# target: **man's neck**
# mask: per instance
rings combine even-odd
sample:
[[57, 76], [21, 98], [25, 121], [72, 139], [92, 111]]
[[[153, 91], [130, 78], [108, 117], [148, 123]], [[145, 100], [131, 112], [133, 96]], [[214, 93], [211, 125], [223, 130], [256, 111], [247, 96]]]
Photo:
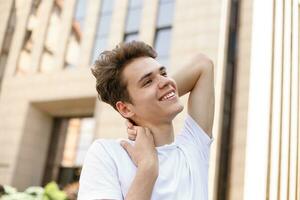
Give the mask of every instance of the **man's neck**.
[[174, 140], [174, 131], [172, 122], [170, 123], [151, 125], [146, 126], [151, 130], [154, 138], [154, 142], [156, 147], [165, 145], [166, 144], [171, 144]]

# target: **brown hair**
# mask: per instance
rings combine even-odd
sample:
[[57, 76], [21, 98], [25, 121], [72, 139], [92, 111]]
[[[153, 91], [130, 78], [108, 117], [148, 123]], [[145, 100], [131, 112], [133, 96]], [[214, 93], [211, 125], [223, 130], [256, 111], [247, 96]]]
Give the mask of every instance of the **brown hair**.
[[156, 58], [157, 54], [153, 48], [145, 43], [140, 41], [133, 41], [126, 43], [122, 43], [116, 46], [117, 47], [110, 51], [105, 51], [101, 53], [99, 57], [95, 62], [94, 66], [91, 70], [96, 79], [96, 89], [98, 93], [98, 98], [105, 102], [109, 104], [116, 110], [116, 103], [119, 101], [130, 102], [132, 103], [131, 99], [127, 90], [127, 82], [126, 84], [122, 77], [122, 72], [125, 66], [135, 58], [144, 57], [149, 57]]

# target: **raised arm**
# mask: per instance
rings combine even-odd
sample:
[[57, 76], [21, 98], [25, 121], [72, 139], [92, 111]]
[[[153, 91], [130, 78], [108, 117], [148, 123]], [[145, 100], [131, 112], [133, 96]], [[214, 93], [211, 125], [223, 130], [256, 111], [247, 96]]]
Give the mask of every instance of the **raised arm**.
[[214, 115], [214, 67], [212, 61], [206, 56], [202, 54], [198, 54], [186, 65], [181, 68], [173, 77], [177, 84], [179, 95], [180, 96], [190, 92], [188, 103], [188, 113], [211, 138], [212, 134], [212, 130]]

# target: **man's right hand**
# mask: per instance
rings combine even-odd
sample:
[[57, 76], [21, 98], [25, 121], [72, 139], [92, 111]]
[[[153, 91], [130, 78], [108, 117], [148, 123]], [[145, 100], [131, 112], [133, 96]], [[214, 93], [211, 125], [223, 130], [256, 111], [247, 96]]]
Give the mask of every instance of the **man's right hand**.
[[132, 160], [137, 167], [136, 175], [131, 185], [127, 194], [126, 195], [125, 200], [133, 200], [137, 199], [142, 200], [147, 199], [151, 199], [151, 197], [154, 185], [158, 176], [158, 158], [153, 136], [150, 129], [143, 127], [139, 126], [135, 126], [129, 122], [127, 122], [128, 134], [132, 135], [131, 140], [135, 140], [135, 144], [133, 145], [125, 141], [121, 141], [121, 146], [125, 149]]
[[133, 126], [132, 124], [128, 124], [128, 132], [133, 133], [131, 134], [136, 136], [134, 138], [135, 140], [135, 144], [133, 145], [125, 141], [121, 141], [121, 143], [122, 147], [126, 150], [128, 154], [131, 158], [134, 163], [138, 168], [142, 168], [150, 170], [151, 169], [155, 171], [152, 171], [158, 173], [158, 161], [157, 152], [155, 148], [154, 139], [150, 129], [144, 127], [138, 126]]

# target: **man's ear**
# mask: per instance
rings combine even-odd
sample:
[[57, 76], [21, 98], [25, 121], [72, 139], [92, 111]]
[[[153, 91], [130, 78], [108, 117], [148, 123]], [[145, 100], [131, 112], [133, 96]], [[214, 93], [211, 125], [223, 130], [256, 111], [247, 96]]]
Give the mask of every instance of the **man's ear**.
[[129, 104], [125, 103], [121, 101], [119, 101], [116, 103], [116, 107], [118, 111], [124, 118], [128, 118], [128, 119], [132, 117], [134, 114], [134, 113], [130, 107]]

